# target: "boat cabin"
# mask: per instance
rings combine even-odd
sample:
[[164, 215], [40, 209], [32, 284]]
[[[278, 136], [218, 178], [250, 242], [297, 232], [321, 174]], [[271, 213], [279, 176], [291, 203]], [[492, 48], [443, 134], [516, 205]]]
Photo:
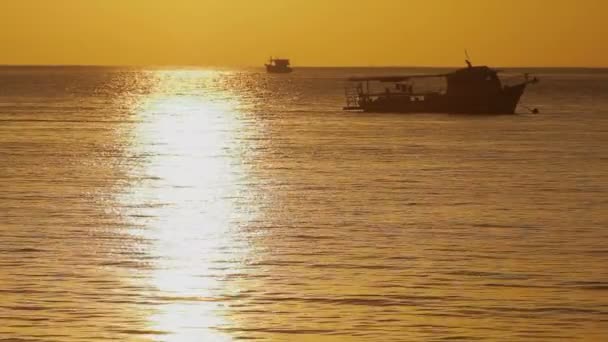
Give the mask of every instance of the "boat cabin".
[[270, 64], [275, 66], [278, 67], [288, 67], [290, 64], [290, 60], [288, 59], [270, 59]]
[[498, 93], [502, 90], [502, 85], [496, 71], [486, 66], [470, 66], [470, 67], [458, 70], [444, 75], [447, 81], [447, 96], [466, 96], [472, 94]]

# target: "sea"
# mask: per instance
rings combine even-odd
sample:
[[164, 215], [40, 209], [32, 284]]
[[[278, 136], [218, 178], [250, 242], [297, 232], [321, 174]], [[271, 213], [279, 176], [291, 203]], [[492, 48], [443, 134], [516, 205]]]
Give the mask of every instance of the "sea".
[[505, 69], [506, 74], [532, 73], [541, 80], [527, 89], [516, 115], [380, 114], [343, 111], [345, 80], [351, 76], [430, 73], [444, 73], [445, 69], [409, 68], [299, 68], [290, 75], [268, 75], [260, 68], [10, 67], [0, 67], [0, 341], [346, 341], [608, 341], [608, 69]]

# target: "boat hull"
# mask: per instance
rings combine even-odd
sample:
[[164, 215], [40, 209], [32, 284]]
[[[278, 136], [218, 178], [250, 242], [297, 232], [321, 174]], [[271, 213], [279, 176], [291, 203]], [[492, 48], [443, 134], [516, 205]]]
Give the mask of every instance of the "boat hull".
[[290, 73], [294, 70], [290, 67], [281, 67], [273, 65], [268, 65], [267, 63], [266, 67], [266, 71], [269, 73], [273, 73], [282, 74]]

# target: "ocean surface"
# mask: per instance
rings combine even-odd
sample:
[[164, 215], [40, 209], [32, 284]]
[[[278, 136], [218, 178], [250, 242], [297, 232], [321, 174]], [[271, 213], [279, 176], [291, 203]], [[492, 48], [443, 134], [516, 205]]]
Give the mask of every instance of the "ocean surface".
[[261, 69], [115, 68], [89, 67], [0, 67], [0, 341], [520, 341], [608, 341], [608, 70], [576, 69], [514, 70], [535, 73], [542, 82], [527, 89], [521, 103], [541, 110], [537, 115], [520, 106], [519, 115], [487, 116], [438, 114], [370, 114], [342, 112], [345, 77], [356, 75], [446, 71], [418, 69], [361, 69], [303, 68], [290, 75], [266, 75]]

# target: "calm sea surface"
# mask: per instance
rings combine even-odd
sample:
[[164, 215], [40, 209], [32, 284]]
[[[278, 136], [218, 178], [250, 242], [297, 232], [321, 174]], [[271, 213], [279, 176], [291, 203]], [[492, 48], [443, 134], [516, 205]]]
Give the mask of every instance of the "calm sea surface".
[[353, 75], [423, 72], [409, 69], [301, 69], [291, 75], [268, 75], [258, 70], [2, 67], [0, 73], [0, 341], [228, 341], [247, 339], [267, 341], [487, 341], [608, 340], [608, 70], [533, 70], [543, 82], [529, 88], [521, 102], [540, 109], [541, 114], [530, 114], [522, 107], [516, 116], [465, 116], [442, 114], [368, 114], [343, 112], [343, 78]]

